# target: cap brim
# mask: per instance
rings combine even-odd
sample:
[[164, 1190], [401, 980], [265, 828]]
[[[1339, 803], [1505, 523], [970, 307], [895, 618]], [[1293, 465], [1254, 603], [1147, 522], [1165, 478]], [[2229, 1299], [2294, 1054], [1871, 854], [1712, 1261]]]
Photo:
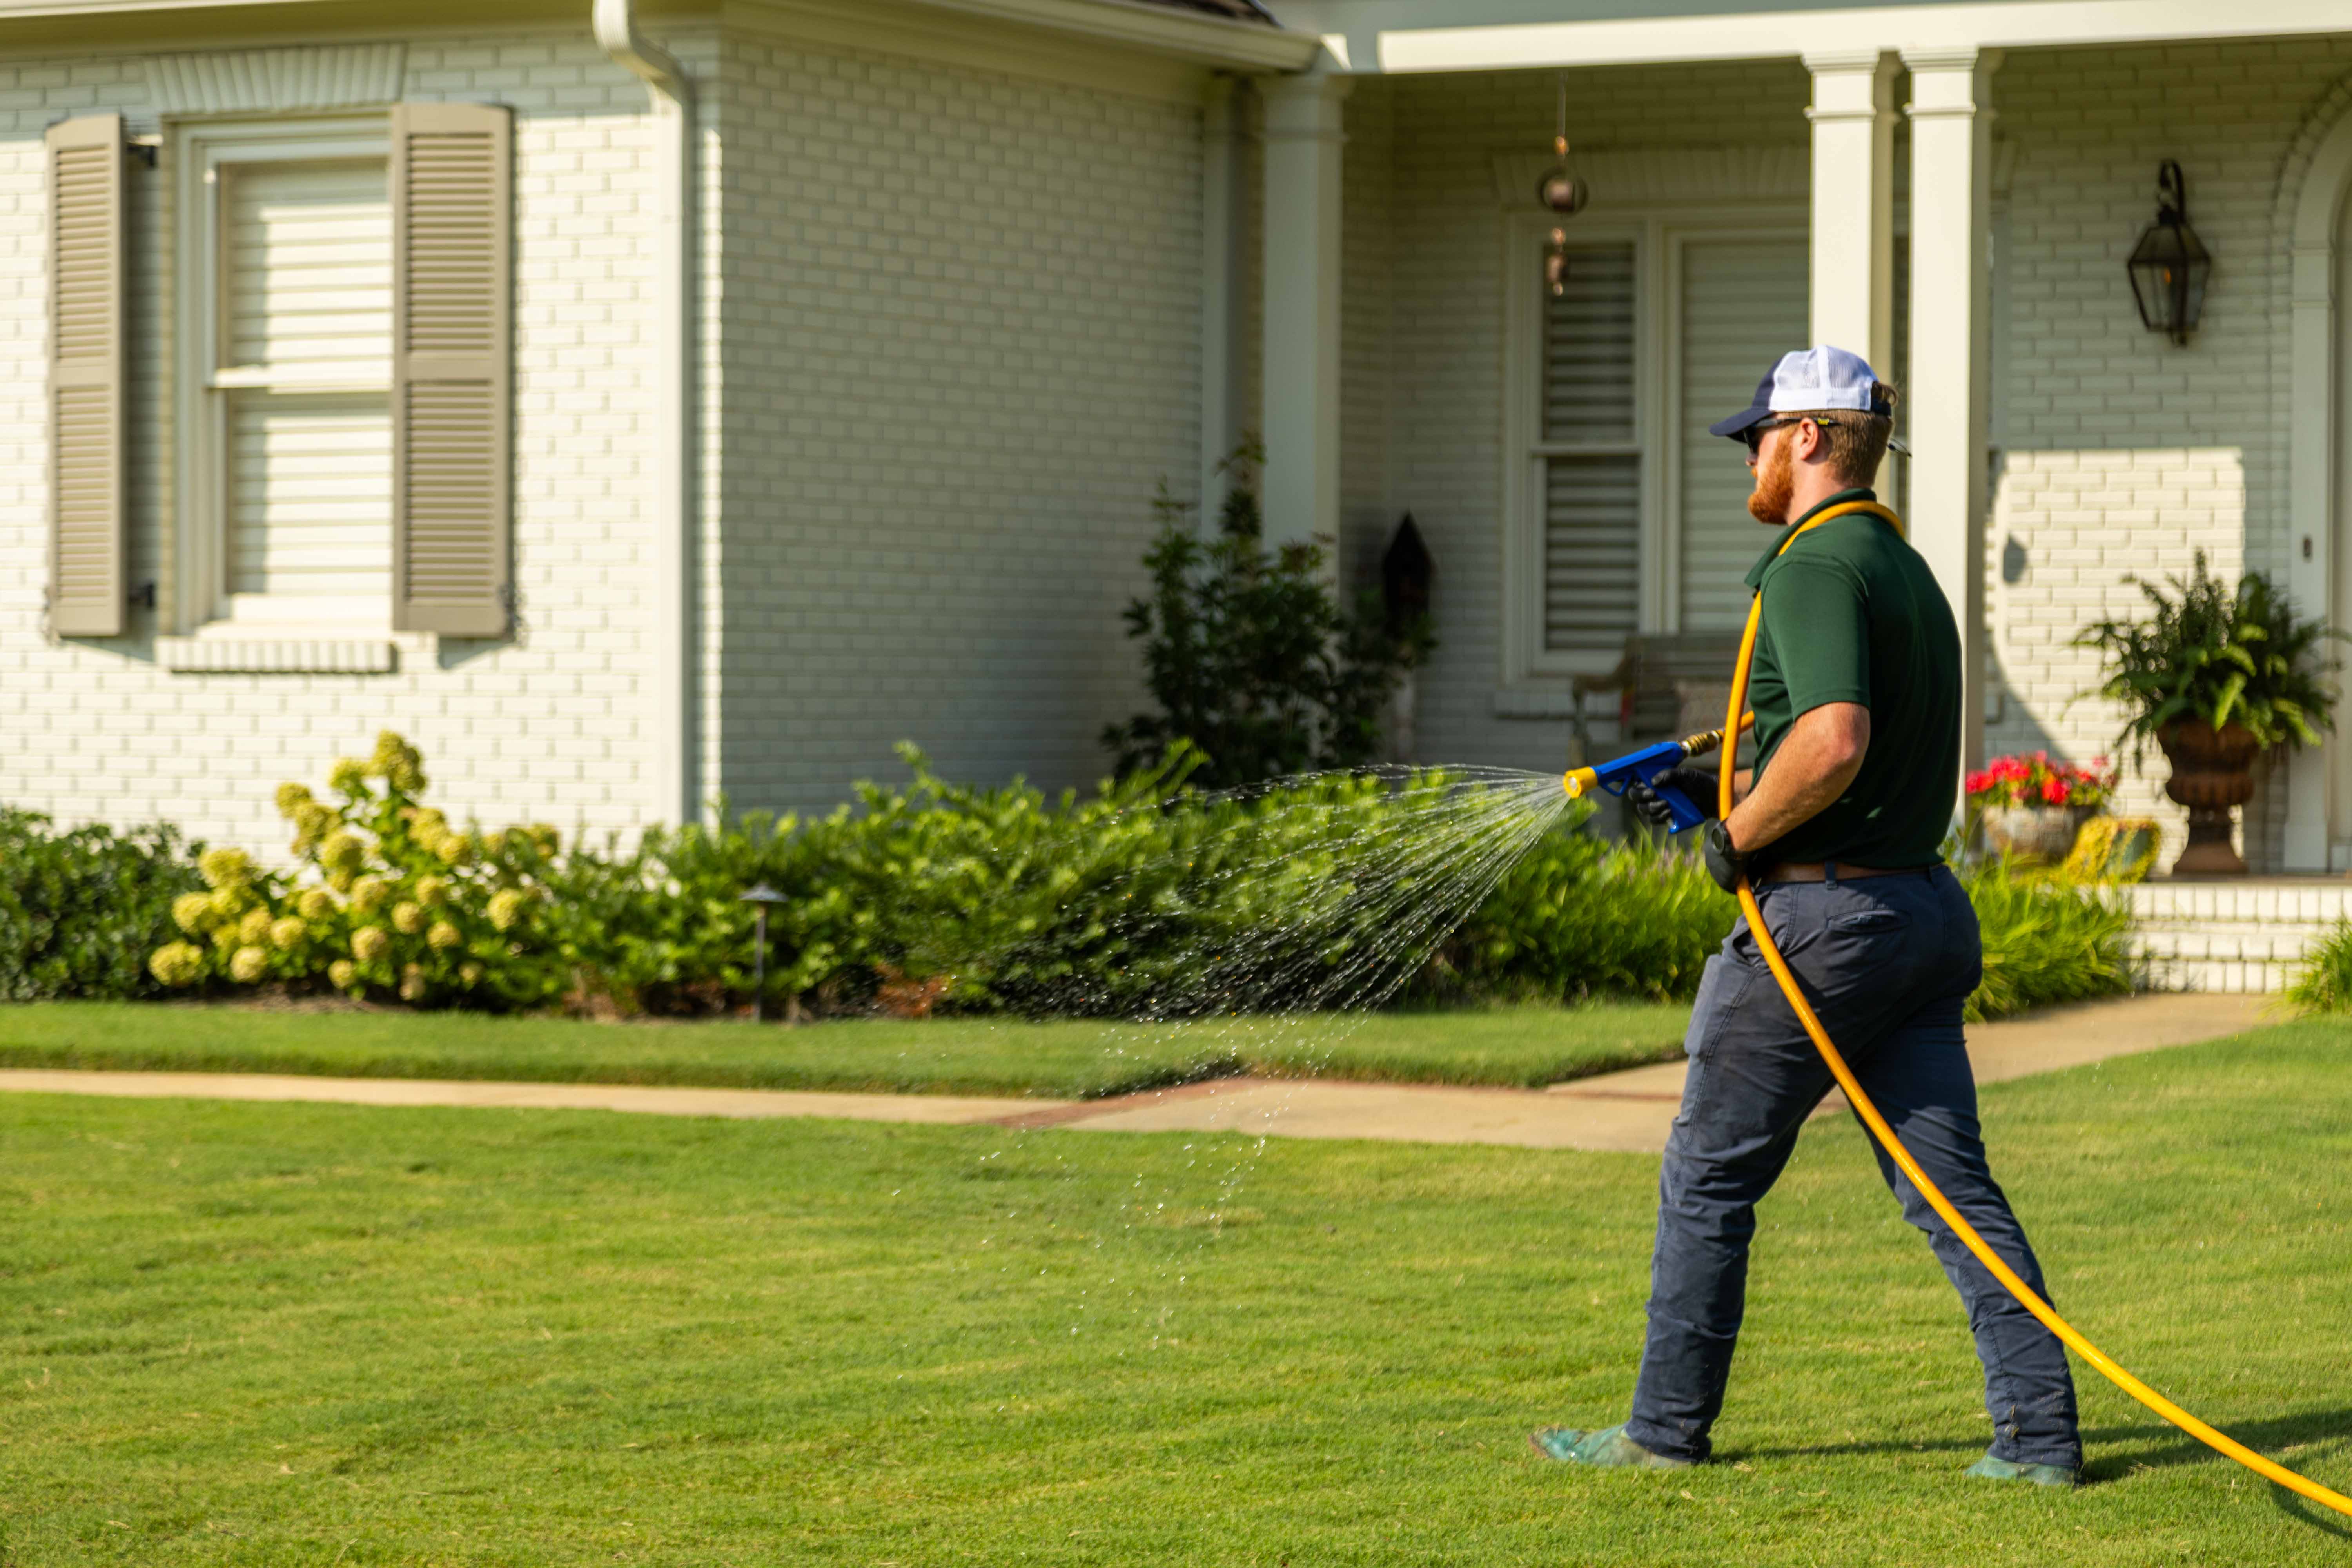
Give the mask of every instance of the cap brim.
[[1772, 410], [1759, 404], [1725, 419], [1714, 423], [1708, 428], [1710, 434], [1717, 437], [1738, 437], [1753, 426], [1772, 416]]

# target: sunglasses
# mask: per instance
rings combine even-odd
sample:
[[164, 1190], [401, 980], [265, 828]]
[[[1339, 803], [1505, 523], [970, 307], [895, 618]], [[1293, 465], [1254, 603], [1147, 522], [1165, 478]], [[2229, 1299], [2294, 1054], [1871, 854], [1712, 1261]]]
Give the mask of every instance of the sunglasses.
[[1844, 423], [1834, 419], [1807, 416], [1764, 420], [1745, 429], [1740, 434], [1751, 459], [1759, 456], [1764, 436], [1771, 431], [1804, 423], [1807, 417], [1812, 417], [1812, 422], [1818, 426], [1833, 426]]

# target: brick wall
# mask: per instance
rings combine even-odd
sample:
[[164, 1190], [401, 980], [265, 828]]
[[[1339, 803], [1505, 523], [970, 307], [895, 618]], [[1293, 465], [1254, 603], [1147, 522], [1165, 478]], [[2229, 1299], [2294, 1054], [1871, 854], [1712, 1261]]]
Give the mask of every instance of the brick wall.
[[891, 745], [911, 739], [954, 777], [998, 781], [1021, 772], [1049, 786], [1092, 780], [1107, 768], [1097, 732], [1139, 704], [1138, 658], [1118, 615], [1139, 584], [1157, 479], [1189, 496], [1198, 475], [1201, 117], [1197, 106], [876, 55], [730, 37], [726, 55], [726, 409], [723, 784], [739, 805], [806, 807], [839, 801], [856, 777], [900, 777]]
[[[72, 820], [173, 818], [202, 837], [275, 850], [286, 837], [270, 800], [281, 778], [320, 779], [335, 755], [366, 750], [379, 726], [400, 728], [425, 749], [437, 799], [457, 816], [626, 829], [643, 820], [650, 802], [638, 768], [648, 745], [638, 679], [648, 605], [639, 457], [645, 445], [643, 281], [650, 272], [647, 95], [587, 40], [583, 26], [559, 33], [417, 38], [406, 49], [405, 98], [503, 101], [516, 108], [515, 563], [524, 632], [510, 644], [453, 643], [404, 650], [397, 675], [170, 674], [154, 662], [153, 616], [135, 611], [130, 637], [105, 642], [45, 640], [39, 626], [46, 577], [44, 126], [70, 113], [121, 110], [136, 131], [156, 129], [141, 58], [121, 56], [0, 63], [0, 800]], [[132, 166], [131, 581], [157, 577], [173, 513], [169, 487], [164, 178]], [[687, 38], [676, 45], [705, 74], [714, 46]]]

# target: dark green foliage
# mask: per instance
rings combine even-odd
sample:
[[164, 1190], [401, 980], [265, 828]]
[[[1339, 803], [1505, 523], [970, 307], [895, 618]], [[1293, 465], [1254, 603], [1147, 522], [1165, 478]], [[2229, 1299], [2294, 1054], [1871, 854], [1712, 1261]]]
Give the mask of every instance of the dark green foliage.
[[146, 969], [149, 952], [173, 934], [171, 907], [175, 897], [202, 887], [193, 846], [184, 843], [175, 828], [163, 824], [119, 832], [100, 825], [57, 833], [44, 816], [0, 807], [0, 1000], [14, 1002], [58, 997], [127, 998], [153, 994], [163, 989]]
[[1264, 452], [1253, 442], [1237, 451], [1225, 466], [1235, 476], [1212, 540], [1202, 540], [1186, 507], [1162, 487], [1156, 506], [1160, 530], [1145, 559], [1153, 587], [1124, 612], [1130, 636], [1144, 641], [1146, 681], [1158, 710], [1105, 728], [1103, 739], [1123, 773], [1156, 767], [1173, 746], [1189, 742], [1205, 758], [1193, 780], [1202, 789], [1221, 789], [1313, 770], [1358, 766], [1379, 755], [1381, 718], [1398, 684], [1435, 646], [1425, 621], [1391, 631], [1374, 595], [1347, 613], [1324, 580], [1324, 550], [1303, 542], [1266, 550], [1255, 478]]
[[2176, 721], [2197, 720], [2218, 731], [2232, 721], [2243, 726], [2263, 747], [2317, 744], [2320, 731], [2333, 727], [2335, 662], [2322, 658], [2322, 642], [2343, 636], [2320, 621], [2296, 618], [2293, 605], [2263, 573], [2250, 573], [2233, 588], [2209, 574], [2201, 550], [2189, 578], [2171, 577], [2172, 595], [2156, 584], [2130, 576], [2151, 605], [2147, 620], [2103, 620], [2085, 627], [2074, 643], [2102, 652], [2105, 677], [2096, 694], [2126, 705], [2129, 712], [2117, 742], [2129, 742], [2136, 767], [2160, 730]]

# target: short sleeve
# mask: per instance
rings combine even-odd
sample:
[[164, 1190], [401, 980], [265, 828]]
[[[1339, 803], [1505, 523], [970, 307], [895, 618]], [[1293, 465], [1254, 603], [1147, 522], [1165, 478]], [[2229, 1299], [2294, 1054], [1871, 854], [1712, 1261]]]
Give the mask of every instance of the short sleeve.
[[1835, 560], [1790, 557], [1779, 562], [1763, 581], [1762, 615], [1789, 698], [1790, 720], [1830, 703], [1850, 702], [1867, 706], [1871, 700], [1869, 620], [1860, 584]]

